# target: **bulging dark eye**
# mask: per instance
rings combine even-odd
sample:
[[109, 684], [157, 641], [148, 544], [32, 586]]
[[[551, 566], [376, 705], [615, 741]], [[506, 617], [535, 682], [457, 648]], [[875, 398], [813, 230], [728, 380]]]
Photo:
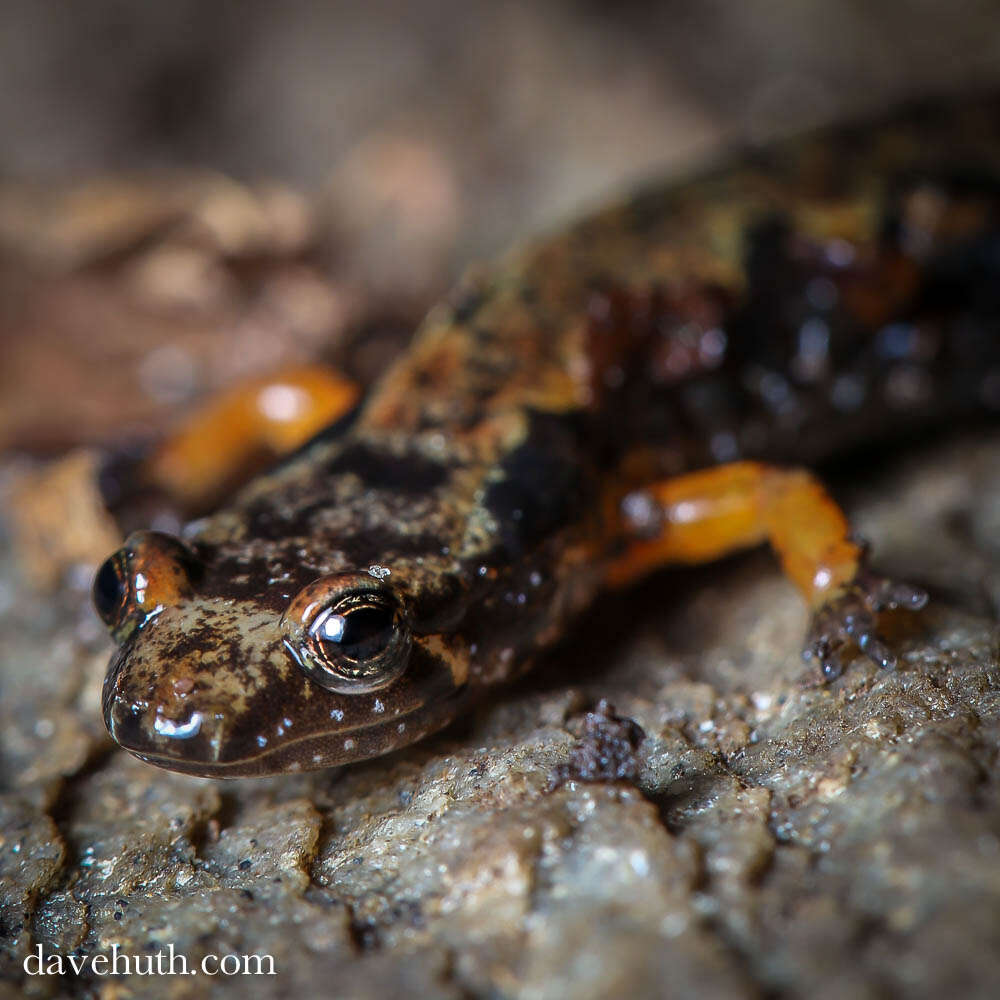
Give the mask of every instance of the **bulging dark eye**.
[[293, 602], [285, 616], [287, 635], [286, 644], [305, 673], [324, 688], [341, 693], [358, 693], [382, 688], [400, 675], [406, 667], [412, 643], [411, 634], [404, 609], [393, 593], [376, 581], [350, 575], [345, 577], [324, 578], [307, 588]]
[[136, 628], [140, 628], [166, 606], [176, 604], [189, 593], [191, 575], [198, 569], [192, 554], [177, 538], [155, 531], [136, 531], [127, 538], [124, 545], [100, 566], [92, 584], [92, 598], [95, 609], [117, 641], [122, 642]]
[[392, 641], [397, 624], [394, 610], [390, 607], [374, 604], [365, 604], [358, 607], [330, 609], [323, 613], [310, 630], [314, 640], [322, 645], [332, 644], [337, 654], [359, 663], [365, 663], [382, 654]]
[[122, 552], [117, 552], [103, 563], [95, 576], [92, 588], [92, 601], [99, 615], [109, 629], [115, 629], [122, 623], [127, 614], [129, 587]]

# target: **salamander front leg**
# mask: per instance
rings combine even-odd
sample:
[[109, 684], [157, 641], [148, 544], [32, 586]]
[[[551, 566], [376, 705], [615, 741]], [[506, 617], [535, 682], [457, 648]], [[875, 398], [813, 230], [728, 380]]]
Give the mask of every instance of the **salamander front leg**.
[[818, 660], [824, 678], [831, 681], [843, 671], [845, 651], [854, 645], [880, 667], [893, 667], [896, 660], [877, 631], [879, 612], [892, 609], [920, 610], [928, 599], [924, 591], [877, 576], [867, 568], [866, 547], [852, 538], [846, 517], [813, 474], [801, 469], [784, 469], [755, 462], [738, 462], [668, 479], [627, 495], [621, 503], [621, 525], [625, 551], [610, 565], [608, 584], [624, 585], [665, 564], [704, 562], [769, 540], [785, 571], [814, 610], [804, 655]]
[[284, 456], [352, 409], [360, 396], [359, 387], [332, 369], [318, 364], [291, 368], [241, 382], [207, 402], [161, 444], [145, 461], [140, 474], [145, 483], [163, 492], [188, 512], [208, 508], [220, 495], [245, 481], [258, 465]]

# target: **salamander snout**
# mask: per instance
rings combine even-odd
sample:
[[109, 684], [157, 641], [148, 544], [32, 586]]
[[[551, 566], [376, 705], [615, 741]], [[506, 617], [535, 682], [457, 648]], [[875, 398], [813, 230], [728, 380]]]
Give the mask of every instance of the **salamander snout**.
[[197, 574], [198, 564], [192, 552], [178, 539], [162, 532], [145, 530], [135, 532], [128, 537], [123, 546], [107, 559], [98, 570], [93, 583], [92, 597], [95, 608], [115, 639], [120, 644], [135, 630], [166, 607], [176, 603], [191, 593], [192, 578]]
[[169, 698], [151, 689], [143, 675], [135, 676], [129, 669], [127, 646], [120, 649], [105, 680], [103, 695], [103, 712], [107, 729], [118, 744], [144, 759], [152, 757], [182, 761], [189, 757], [201, 759], [217, 756], [226, 732], [225, 713], [208, 711], [203, 707], [186, 707], [180, 697]]

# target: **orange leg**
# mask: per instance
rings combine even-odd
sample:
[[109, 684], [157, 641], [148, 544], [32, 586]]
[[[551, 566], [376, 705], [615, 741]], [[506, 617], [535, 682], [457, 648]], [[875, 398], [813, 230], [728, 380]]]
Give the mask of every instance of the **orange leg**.
[[865, 548], [851, 538], [848, 520], [817, 479], [804, 469], [785, 469], [750, 461], [729, 464], [668, 479], [627, 495], [620, 508], [627, 548], [609, 567], [608, 581], [611, 586], [625, 585], [657, 567], [673, 563], [699, 563], [769, 540], [786, 572], [815, 613], [809, 651], [819, 657], [826, 677], [837, 676], [842, 668], [838, 650], [852, 641], [874, 660], [889, 667], [894, 661], [883, 642], [875, 635], [875, 612], [901, 606], [916, 610], [927, 601], [923, 591], [876, 577], [865, 569]]
[[208, 402], [146, 460], [142, 478], [190, 510], [206, 507], [225, 489], [253, 472], [262, 459], [272, 460], [290, 452], [349, 410], [359, 398], [359, 388], [330, 369], [319, 366], [303, 366], [241, 383]]
[[755, 462], [738, 462], [671, 478], [629, 495], [622, 504], [626, 534], [633, 536], [624, 555], [611, 566], [609, 581], [612, 585], [626, 584], [654, 568], [669, 563], [701, 563], [734, 551], [770, 541], [786, 572], [812, 606], [820, 606], [831, 594], [846, 587], [857, 573], [862, 555], [862, 547], [850, 540], [847, 519], [814, 476], [801, 469], [788, 470]]

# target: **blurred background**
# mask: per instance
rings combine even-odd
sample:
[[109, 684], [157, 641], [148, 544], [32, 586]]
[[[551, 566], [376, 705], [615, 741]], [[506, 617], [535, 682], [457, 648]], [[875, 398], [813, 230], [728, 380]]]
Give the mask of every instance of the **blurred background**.
[[121, 0], [3, 0], [0, 60], [0, 447], [45, 454], [79, 443], [148, 436], [190, 402], [243, 375], [320, 356], [368, 383], [465, 266], [661, 171], [681, 171], [731, 145], [753, 143], [826, 121], [878, 111], [907, 98], [988, 87], [1000, 79], [1000, 6], [993, 0], [888, 0], [698, 0], [694, 2], [503, 2], [372, 0], [363, 4], [314, 0], [144, 3]]

